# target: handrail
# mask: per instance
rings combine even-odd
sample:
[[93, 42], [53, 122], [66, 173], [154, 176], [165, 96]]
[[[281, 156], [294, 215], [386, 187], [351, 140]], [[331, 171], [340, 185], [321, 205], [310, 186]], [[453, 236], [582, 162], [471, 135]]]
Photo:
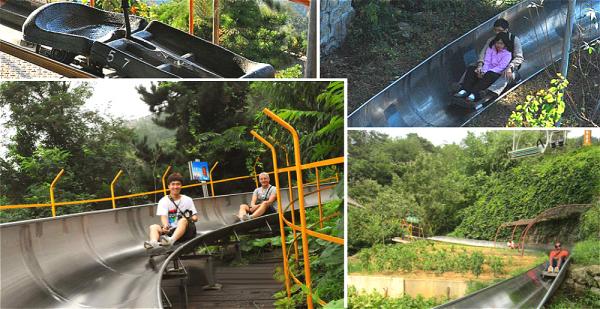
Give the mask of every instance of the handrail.
[[[54, 203], [55, 206], [65, 206], [112, 201], [112, 197], [107, 197], [105, 198], [100, 198], [84, 200], [59, 202]], [[0, 205], [0, 211], [8, 209], [28, 208], [51, 207], [53, 203], [33, 203], [29, 204]], [[138, 193], [134, 193], [120, 196], [115, 196], [115, 200], [125, 199], [130, 198], [161, 193], [167, 194], [168, 189], [167, 189], [165, 184], [162, 189]], [[324, 166], [337, 164], [341, 163], [330, 163], [340, 159], [343, 163], [343, 157], [336, 158], [320, 161], [301, 166], [302, 169], [310, 169], [313, 165], [320, 166]], [[211, 183], [222, 183], [242, 179], [246, 179], [254, 176], [241, 176], [239, 177], [234, 177], [226, 179], [212, 181]], [[191, 184], [189, 185], [182, 186], [182, 189], [199, 186], [203, 184]], [[164, 173], [168, 173], [170, 167]], [[269, 174], [273, 174], [273, 172], [269, 172]], [[280, 168], [279, 172], [281, 172]]]
[[168, 172], [170, 171], [171, 167], [170, 165], [169, 165], [163, 174], [162, 179], [161, 177], [162, 183], [164, 196], [168, 195], [167, 194], [167, 190], [166, 188], [165, 177], [166, 177]]
[[122, 170], [119, 170], [119, 171], [114, 178], [110, 185], [111, 196], [112, 202], [112, 208], [115, 209], [116, 207], [114, 192], [114, 186], [116, 182], [121, 175], [122, 174]]
[[219, 162], [220, 161], [216, 161], [214, 165], [211, 168], [209, 172], [209, 177], [211, 188], [211, 195], [214, 196], [215, 196], [214, 189], [214, 187], [212, 179], [212, 173], [214, 169], [215, 169]]
[[294, 168], [296, 175], [298, 196], [299, 198], [299, 205], [301, 226], [300, 228], [302, 241], [303, 259], [304, 263], [305, 285], [307, 289], [307, 305], [309, 309], [314, 308], [313, 302], [311, 282], [310, 261], [308, 246], [308, 231], [306, 227], [306, 220], [304, 200], [303, 184], [301, 163], [300, 148], [299, 136], [296, 130], [288, 123], [267, 108], [264, 108], [263, 111], [267, 116], [287, 130], [289, 131], [293, 138], [294, 152], [294, 158], [295, 164]]
[[288, 298], [291, 297], [291, 291], [288, 272], [289, 272], [288, 259], [287, 255], [285, 231], [283, 223], [283, 211], [281, 203], [280, 184], [279, 185], [278, 169], [276, 153], [275, 149], [272, 145], [256, 132], [253, 129], [249, 132], [262, 143], [268, 147], [271, 151], [272, 156], [277, 199], [278, 210], [280, 227], [281, 241], [283, 258], [284, 270], [285, 282], [286, 290]]
[[64, 173], [64, 169], [61, 169], [61, 170], [56, 176], [52, 182], [49, 189], [50, 191], [50, 195], [52, 210], [52, 216], [55, 217], [56, 215], [56, 207], [54, 199], [54, 188], [56, 184], [59, 179], [63, 174]]

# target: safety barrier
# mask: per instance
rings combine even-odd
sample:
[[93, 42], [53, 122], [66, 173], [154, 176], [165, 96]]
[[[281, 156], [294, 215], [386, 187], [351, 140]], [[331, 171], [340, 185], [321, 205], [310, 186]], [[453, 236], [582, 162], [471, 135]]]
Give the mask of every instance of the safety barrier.
[[[283, 256], [284, 274], [287, 296], [291, 297], [290, 277], [297, 284], [306, 286], [307, 292], [307, 302], [308, 308], [314, 309], [311, 281], [310, 261], [308, 243], [308, 236], [315, 237], [333, 243], [340, 245], [344, 245], [344, 239], [310, 230], [307, 226], [304, 199], [302, 170], [311, 167], [315, 168], [318, 198], [319, 220], [320, 227], [324, 221], [320, 196], [320, 183], [318, 170], [318, 166], [312, 164], [302, 165], [301, 161], [299, 136], [297, 132], [293, 127], [267, 108], [262, 111], [268, 117], [290, 132], [293, 138], [295, 166], [286, 168], [279, 170], [277, 163], [277, 155], [273, 145], [255, 131], [251, 131], [251, 134], [271, 150], [276, 186], [280, 225]], [[296, 175], [300, 221], [300, 226], [283, 218], [283, 211], [280, 200], [279, 172], [290, 171], [293, 169]], [[286, 236], [284, 232], [284, 224], [291, 228], [294, 232], [294, 244], [296, 245], [297, 241], [295, 232], [300, 232], [302, 244], [302, 254], [304, 266], [304, 278], [305, 282], [300, 281], [297, 276], [292, 273], [289, 267], [286, 246]], [[334, 164], [343, 164], [344, 158], [340, 157], [334, 159], [324, 160]], [[318, 303], [322, 305], [326, 305], [325, 301], [317, 299]], [[295, 251], [296, 257], [296, 262], [298, 259], [298, 251]], [[294, 221], [293, 215], [291, 220]]]

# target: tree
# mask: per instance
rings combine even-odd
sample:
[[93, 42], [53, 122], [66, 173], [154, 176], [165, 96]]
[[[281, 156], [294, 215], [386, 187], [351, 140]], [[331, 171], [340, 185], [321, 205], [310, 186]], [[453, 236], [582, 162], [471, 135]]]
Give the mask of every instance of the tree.
[[[66, 200], [82, 200], [101, 196], [105, 197], [110, 193], [108, 185], [120, 168], [130, 167], [131, 172], [139, 170], [141, 163], [134, 157], [132, 143], [132, 131], [124, 126], [121, 120], [102, 118], [94, 112], [84, 110], [83, 105], [91, 95], [91, 88], [85, 83], [73, 84], [69, 82], [5, 82], [0, 85], [0, 107], [5, 111], [4, 116], [7, 120], [3, 125], [8, 129], [6, 146], [8, 151], [5, 157], [0, 159], [1, 194], [5, 202], [10, 204], [27, 203], [49, 203], [49, 184], [61, 168], [66, 171], [56, 188], [57, 201]], [[50, 211], [48, 208], [29, 208], [14, 213], [10, 220], [48, 216]], [[135, 185], [143, 185], [146, 181], [132, 172], [120, 182], [119, 191], [125, 188], [136, 189]], [[87, 209], [100, 209], [110, 204], [61, 207], [57, 209], [58, 214], [67, 213]]]

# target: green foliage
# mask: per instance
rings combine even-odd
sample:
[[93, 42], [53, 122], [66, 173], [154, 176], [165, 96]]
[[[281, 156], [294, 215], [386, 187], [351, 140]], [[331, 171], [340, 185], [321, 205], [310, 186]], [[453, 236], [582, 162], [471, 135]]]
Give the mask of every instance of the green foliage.
[[405, 295], [399, 298], [394, 298], [386, 297], [376, 292], [372, 292], [367, 294], [359, 294], [354, 287], [350, 287], [348, 293], [348, 304], [349, 308], [399, 308], [397, 309], [406, 308], [431, 308], [446, 302], [444, 300], [433, 298], [424, 298], [420, 295], [415, 298]]
[[583, 214], [579, 231], [580, 231], [580, 239], [600, 239], [600, 200], [597, 200], [591, 208], [587, 212]]
[[470, 257], [470, 271], [477, 277], [482, 273], [484, 261], [484, 255], [479, 252], [474, 252]]
[[520, 165], [489, 178], [487, 182], [480, 185], [481, 195], [474, 204], [461, 210], [462, 221], [454, 231], [455, 235], [468, 238], [481, 239], [492, 239], [498, 226], [504, 222], [533, 217], [546, 209], [562, 204], [590, 203], [599, 192], [600, 178], [600, 147], [588, 147], [561, 154], [544, 156], [536, 160], [522, 160]]
[[275, 77], [278, 78], [302, 78], [303, 76], [303, 70], [301, 65], [297, 64], [289, 67], [283, 70], [277, 71]]
[[570, 83], [560, 74], [557, 74], [557, 79], [551, 80], [551, 87], [547, 90], [543, 89], [538, 91], [535, 95], [527, 95], [525, 104], [520, 104], [516, 106], [516, 110], [512, 112], [508, 122], [508, 126], [519, 127], [555, 127], [560, 120], [565, 110], [564, 92]]
[[255, 82], [251, 84], [248, 99], [251, 111], [255, 116], [256, 125], [254, 127], [256, 131], [262, 134], [268, 132], [269, 136], [281, 144], [285, 145], [289, 152], [290, 158], [292, 158], [293, 142], [291, 134], [272, 120], [266, 117], [262, 111], [265, 106], [294, 127], [298, 131], [303, 162], [313, 161], [342, 156], [344, 140], [343, 126], [344, 116], [344, 84], [340, 80], [330, 82], [301, 83], [291, 82]]
[[[305, 30], [308, 23], [306, 16], [302, 16], [291, 9], [283, 9], [265, 5], [262, 1], [248, 0], [243, 1], [229, 0], [221, 0], [220, 5], [220, 45], [253, 60], [272, 64], [277, 69], [283, 69], [305, 54], [307, 34]], [[189, 13], [187, 0], [173, 0], [150, 8], [151, 15], [158, 20], [184, 31], [188, 31], [188, 19]], [[194, 7], [194, 34], [207, 40], [212, 40], [212, 0], [197, 0]]]
[[[313, 237], [309, 237], [308, 247], [310, 251], [310, 263], [313, 298], [314, 304], [319, 299], [329, 303], [329, 308], [334, 308], [343, 297], [343, 269], [344, 253], [343, 246]], [[306, 211], [306, 221], [310, 229], [320, 233], [343, 238], [343, 200], [336, 200], [323, 205], [323, 217], [331, 216], [336, 213], [340, 214], [332, 219], [324, 221], [323, 228], [319, 227], [319, 210], [314, 208]], [[288, 299], [285, 289], [275, 294], [275, 307], [280, 308], [295, 308], [306, 305], [306, 297], [309, 291], [305, 285], [299, 285], [292, 282], [292, 297]], [[294, 256], [293, 243], [293, 234], [289, 228], [286, 236], [290, 270], [296, 277], [303, 281], [304, 275], [304, 264], [301, 255], [297, 264]], [[274, 277], [283, 282], [283, 270], [279, 267]], [[298, 250], [302, 253], [302, 242], [298, 233]], [[279, 242], [273, 241], [273, 245], [281, 243], [278, 236]], [[343, 188], [343, 184], [337, 185]]]
[[[0, 190], [7, 204], [36, 203], [49, 203], [49, 185], [61, 169], [65, 169], [65, 173], [56, 186], [55, 193], [56, 201], [77, 200], [109, 196], [109, 184], [119, 169], [123, 169], [127, 176], [122, 178], [116, 188], [116, 194], [123, 194], [129, 190], [137, 190], [139, 185], [146, 190], [152, 182], [141, 171], [143, 167], [135, 156], [135, 149], [132, 141], [133, 131], [125, 127], [121, 120], [101, 117], [97, 114], [83, 109], [85, 102], [91, 95], [91, 88], [85, 83], [74, 85], [68, 82], [8, 82], [0, 84], [0, 107], [4, 111], [5, 127], [15, 134], [6, 137], [5, 142], [8, 151], [5, 157], [0, 159]], [[2, 221], [12, 221], [50, 216], [50, 208], [29, 208], [2, 213]], [[111, 203], [99, 203], [101, 204], [57, 207], [57, 215], [87, 210], [109, 208]], [[149, 197], [120, 202], [147, 201]]]
[[490, 258], [486, 261], [483, 254], [478, 251], [468, 252], [463, 249], [460, 253], [453, 249], [443, 248], [435, 248], [432, 242], [419, 240], [408, 244], [392, 245], [377, 244], [371, 247], [360, 250], [353, 260], [349, 262], [349, 272], [391, 272], [398, 271], [411, 272], [418, 270], [433, 272], [437, 274], [442, 274], [448, 272], [454, 272], [465, 273], [470, 271], [473, 275], [478, 276], [482, 273], [484, 264], [488, 265], [493, 269], [494, 275], [500, 275], [504, 273], [504, 263], [500, 257], [494, 257]]
[[583, 241], [576, 243], [573, 249], [572, 257], [575, 263], [579, 265], [595, 265], [599, 264], [600, 258], [600, 239], [596, 238]]
[[574, 294], [572, 295], [564, 293], [560, 293], [552, 298], [550, 304], [544, 307], [550, 309], [561, 309], [584, 308], [600, 308], [600, 296], [590, 291], [586, 291], [582, 294]]
[[491, 256], [486, 259], [488, 259], [488, 263], [494, 275], [497, 276], [502, 275], [506, 273], [505, 269], [505, 265], [501, 257], [495, 256]]

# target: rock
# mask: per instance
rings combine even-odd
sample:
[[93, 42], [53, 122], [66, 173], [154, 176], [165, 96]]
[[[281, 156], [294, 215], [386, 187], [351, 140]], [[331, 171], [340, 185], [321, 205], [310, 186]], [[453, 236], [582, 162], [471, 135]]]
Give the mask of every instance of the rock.
[[591, 265], [586, 267], [588, 272], [589, 273], [593, 276], [600, 276], [600, 265]]
[[590, 289], [590, 293], [591, 291], [592, 293], [597, 295], [600, 296], [600, 288], [593, 287]]
[[400, 33], [400, 36], [408, 40], [412, 38], [413, 34], [413, 32], [411, 24], [405, 22], [401, 22], [399, 23], [398, 24], [398, 29]]

